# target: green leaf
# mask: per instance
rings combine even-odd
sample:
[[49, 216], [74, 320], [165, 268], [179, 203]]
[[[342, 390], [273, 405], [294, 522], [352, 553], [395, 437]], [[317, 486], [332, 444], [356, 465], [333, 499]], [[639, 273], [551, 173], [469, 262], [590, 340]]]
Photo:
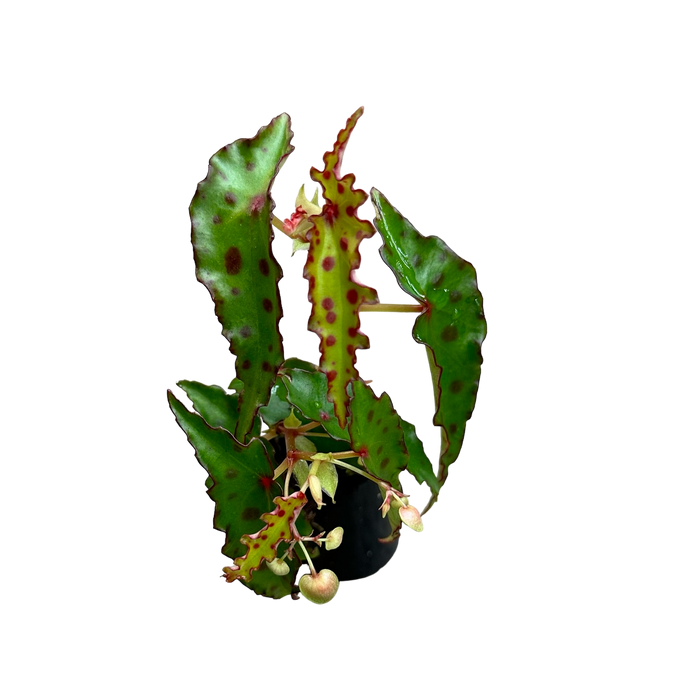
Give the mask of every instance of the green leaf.
[[417, 318], [413, 330], [414, 340], [427, 346], [436, 403], [435, 424], [441, 426], [442, 444], [438, 479], [440, 486], [446, 481], [449, 466], [456, 460], [463, 442], [466, 423], [474, 410], [482, 363], [481, 346], [486, 334], [482, 296], [477, 287], [475, 270], [472, 265], [458, 256], [439, 237], [423, 237], [386, 199], [378, 190], [372, 189], [372, 197], [377, 215], [375, 223], [385, 243], [380, 249], [381, 257], [393, 271], [401, 288], [424, 305], [425, 309]]
[[[290, 573], [282, 576], [274, 574], [267, 566], [263, 566], [254, 572], [252, 581], [248, 582], [242, 581], [245, 586], [259, 595], [277, 599], [282, 598], [290, 594], [301, 563], [300, 559], [294, 551], [293, 558], [285, 560], [290, 568]], [[302, 510], [302, 516], [297, 519], [296, 526], [299, 533], [302, 537], [312, 535], [312, 530]], [[280, 557], [287, 549], [287, 545], [278, 545], [277, 553]]]
[[[240, 538], [260, 529], [259, 519], [261, 515], [272, 510], [275, 491], [279, 489], [272, 479], [273, 468], [261, 439], [253, 438], [247, 446], [241, 444], [226, 430], [209, 426], [202, 417], [190, 411], [169, 391], [168, 396], [169, 405], [178, 423], [194, 448], [197, 459], [208, 473], [208, 494], [215, 503], [214, 525], [215, 529], [225, 532], [226, 538], [222, 551], [228, 557], [235, 559], [245, 554], [246, 549]], [[287, 576], [270, 579], [261, 571], [260, 581], [256, 583], [257, 573], [253, 578], [251, 586], [257, 593], [273, 597], [281, 597], [290, 593], [298, 565], [295, 565]], [[269, 581], [270, 587], [264, 585], [265, 580]]]
[[195, 379], [188, 377], [181, 377], [173, 382], [177, 390], [182, 392], [191, 403], [197, 413], [213, 428], [224, 428], [234, 435], [238, 419], [238, 402], [239, 396], [238, 392], [229, 390], [217, 382], [204, 382], [200, 379]]
[[361, 455], [368, 472], [389, 483], [396, 489], [401, 490], [399, 475], [408, 465], [408, 453], [400, 420], [388, 395], [384, 392], [378, 399], [371, 388], [360, 379], [352, 383], [352, 398], [350, 404], [350, 419], [349, 430], [352, 449]]
[[282, 542], [292, 543], [297, 535], [295, 523], [301, 511], [307, 500], [304, 494], [300, 491], [288, 496], [279, 496], [273, 499], [276, 507], [273, 511], [263, 514], [260, 518], [267, 524], [253, 535], [243, 535], [241, 540], [247, 549], [245, 554], [235, 559], [233, 567], [225, 567], [226, 578], [229, 583], [240, 578], [245, 581], [250, 581], [254, 571], [259, 569], [265, 561], [273, 561], [277, 556], [277, 546]]
[[410, 423], [400, 418], [400, 422], [403, 430], [405, 443], [408, 451], [408, 464], [407, 469], [412, 476], [420, 483], [426, 483], [431, 490], [433, 496], [437, 496], [440, 489], [440, 484], [434, 472], [430, 461], [426, 455], [424, 449], [422, 442], [418, 437], [414, 426]]
[[285, 385], [281, 378], [277, 378], [270, 395], [268, 404], [259, 409], [259, 414], [266, 424], [271, 427], [284, 420], [288, 417], [292, 409], [287, 399], [287, 390]]
[[285, 363], [281, 370], [281, 377], [287, 390], [287, 400], [297, 408], [309, 421], [318, 421], [330, 435], [338, 439], [349, 440], [348, 428], [341, 428], [335, 415], [333, 404], [328, 399], [328, 385], [326, 375], [317, 368], [311, 371], [290, 367]]
[[365, 104], [360, 104], [348, 114], [330, 146], [321, 156], [323, 169], [313, 164], [305, 171], [310, 180], [319, 185], [322, 195], [322, 213], [308, 217], [314, 228], [310, 232], [310, 246], [302, 270], [307, 283], [307, 300], [312, 302], [306, 327], [320, 338], [319, 362], [328, 379], [328, 395], [332, 403], [341, 429], [346, 427], [349, 402], [347, 384], [359, 376], [355, 362], [356, 350], [369, 347], [368, 337], [361, 333], [363, 322], [359, 310], [362, 301], [377, 301], [376, 292], [368, 286], [360, 286], [351, 279], [351, 272], [362, 268], [362, 243], [377, 234], [371, 219], [359, 214], [367, 199], [367, 190], [357, 186], [357, 175], [351, 171], [344, 173], [345, 157], [355, 131], [367, 112]]
[[273, 237], [271, 219], [274, 204], [270, 196], [270, 189], [283, 161], [293, 151], [289, 116], [282, 113], [253, 138], [236, 140], [212, 156], [207, 177], [199, 184], [191, 205], [192, 239], [198, 280], [207, 287], [215, 304], [215, 310], [232, 353], [236, 355], [236, 375], [244, 384], [239, 401], [239, 421], [234, 433], [242, 443], [251, 431], [258, 408], [267, 404], [277, 369], [283, 360], [282, 340], [278, 327], [282, 312], [278, 289], [281, 269], [272, 254], [271, 243]]

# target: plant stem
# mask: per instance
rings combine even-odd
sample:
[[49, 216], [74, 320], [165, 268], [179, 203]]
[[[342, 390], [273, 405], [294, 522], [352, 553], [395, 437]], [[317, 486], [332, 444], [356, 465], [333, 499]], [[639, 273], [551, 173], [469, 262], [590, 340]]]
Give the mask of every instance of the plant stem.
[[297, 539], [297, 543], [301, 548], [306, 558], [312, 574], [314, 576], [318, 575], [310, 557], [302, 541]]
[[425, 310], [424, 305], [404, 304], [390, 304], [379, 303], [375, 304], [361, 304], [358, 311], [365, 312], [399, 312], [410, 313], [421, 312]]
[[331, 461], [335, 464], [339, 465], [367, 478], [377, 484], [385, 488], [393, 490], [391, 486], [384, 481], [365, 471], [346, 463], [339, 460], [334, 459]]
[[283, 221], [278, 218], [277, 216], [273, 215], [272, 216], [272, 225], [276, 228], [284, 233], [285, 233], [285, 235], [289, 236], [289, 232], [285, 229]]

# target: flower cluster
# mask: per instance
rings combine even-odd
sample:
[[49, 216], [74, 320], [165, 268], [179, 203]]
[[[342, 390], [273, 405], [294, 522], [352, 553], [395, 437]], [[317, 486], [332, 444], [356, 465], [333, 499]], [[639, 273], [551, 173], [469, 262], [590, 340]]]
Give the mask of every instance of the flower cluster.
[[399, 508], [399, 516], [406, 527], [415, 535], [424, 535], [428, 527], [424, 517], [421, 514], [420, 509], [411, 499], [411, 494], [405, 494], [400, 497], [391, 489], [387, 489], [386, 496], [380, 508], [382, 512], [382, 517], [385, 518], [390, 508]]
[[289, 239], [289, 255], [290, 259], [300, 253], [304, 254], [309, 249], [311, 237], [310, 231], [314, 226], [309, 217], [316, 216], [322, 212], [321, 201], [321, 191], [318, 185], [314, 185], [309, 198], [308, 186], [304, 181], [299, 184], [292, 200], [292, 210], [285, 216], [275, 214], [272, 218], [272, 224], [281, 234]]

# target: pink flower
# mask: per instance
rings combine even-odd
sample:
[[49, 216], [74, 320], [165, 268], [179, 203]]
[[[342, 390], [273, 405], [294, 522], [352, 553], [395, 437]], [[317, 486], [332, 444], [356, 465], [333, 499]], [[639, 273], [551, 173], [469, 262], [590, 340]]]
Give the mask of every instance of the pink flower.
[[420, 513], [420, 508], [414, 503], [409, 503], [408, 505], [404, 505], [399, 508], [399, 515], [408, 529], [415, 535], [424, 535], [428, 527], [423, 516]]
[[309, 198], [308, 185], [304, 182], [299, 184], [292, 200], [292, 209], [287, 215], [283, 216], [276, 214], [272, 217], [272, 224], [278, 232], [289, 239], [289, 254], [292, 258], [298, 253], [306, 253], [310, 245], [306, 238], [307, 233], [315, 226], [309, 219], [313, 216], [318, 216], [323, 210], [321, 206], [321, 192], [316, 184]]
[[340, 582], [335, 574], [329, 569], [322, 569], [316, 574], [307, 574], [299, 579], [299, 591], [304, 602], [317, 608], [324, 608], [328, 605], [335, 602], [340, 592]]

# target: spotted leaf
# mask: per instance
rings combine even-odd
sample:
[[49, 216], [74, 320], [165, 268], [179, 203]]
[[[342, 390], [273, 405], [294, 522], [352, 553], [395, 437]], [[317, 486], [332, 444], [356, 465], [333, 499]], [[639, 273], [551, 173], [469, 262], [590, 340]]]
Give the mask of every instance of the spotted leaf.
[[281, 370], [281, 377], [287, 390], [287, 400], [297, 408], [309, 421], [318, 421], [332, 437], [348, 440], [347, 427], [341, 428], [335, 415], [333, 405], [328, 399], [328, 385], [326, 375], [317, 368], [310, 370], [289, 366], [285, 363]]
[[350, 404], [350, 418], [349, 430], [352, 449], [361, 455], [364, 463], [369, 472], [389, 483], [395, 488], [400, 490], [399, 474], [408, 466], [408, 454], [400, 418], [394, 409], [390, 397], [384, 392], [378, 399], [372, 390], [362, 379], [352, 382], [352, 398]]
[[401, 288], [423, 304], [425, 308], [414, 323], [413, 336], [416, 341], [426, 345], [431, 369], [436, 406], [434, 423], [441, 427], [442, 443], [438, 479], [440, 487], [447, 477], [448, 468], [457, 458], [463, 442], [466, 423], [474, 410], [482, 363], [481, 346], [486, 334], [482, 295], [478, 290], [475, 271], [472, 265], [458, 256], [440, 238], [423, 236], [388, 201], [378, 190], [372, 189], [372, 197], [377, 215], [375, 223], [385, 243], [380, 249], [381, 256], [394, 273]]
[[[172, 393], [168, 391], [168, 401], [178, 423], [194, 448], [197, 459], [208, 473], [208, 494], [215, 503], [214, 528], [225, 533], [226, 537], [222, 552], [228, 557], [235, 559], [245, 555], [247, 549], [240, 539], [245, 535], [259, 530], [259, 519], [263, 514], [272, 510], [275, 490], [279, 493], [277, 485], [273, 481], [273, 468], [262, 440], [255, 438], [247, 445], [241, 445], [226, 429], [210, 427], [201, 416], [188, 410]], [[248, 585], [258, 593], [270, 597], [279, 598], [289, 594], [298, 566], [295, 562], [289, 574], [283, 577], [272, 577], [262, 572]]]
[[261, 519], [267, 524], [255, 534], [242, 536], [241, 541], [247, 550], [245, 554], [235, 559], [233, 567], [225, 567], [226, 581], [232, 582], [238, 579], [250, 581], [254, 571], [260, 568], [264, 561], [272, 562], [277, 556], [277, 546], [283, 542], [291, 543], [299, 537], [295, 523], [301, 511], [307, 500], [303, 492], [299, 491], [287, 497], [281, 496], [274, 498], [276, 508], [270, 512], [262, 515]]
[[207, 287], [215, 303], [215, 310], [232, 353], [236, 355], [236, 375], [245, 384], [239, 395], [239, 416], [235, 437], [243, 443], [250, 433], [259, 407], [267, 404], [277, 369], [283, 360], [282, 340], [278, 327], [282, 312], [278, 289], [281, 269], [272, 254], [271, 243], [273, 237], [271, 219], [274, 204], [270, 196], [270, 189], [282, 163], [292, 150], [289, 115], [282, 114], [260, 130], [254, 138], [238, 140], [220, 150], [211, 158], [207, 177], [199, 184], [190, 208], [197, 279]]
[[363, 111], [361, 107], [350, 117], [345, 128], [340, 132], [332, 150], [324, 155], [324, 167], [322, 171], [312, 168], [311, 177], [322, 186], [325, 203], [320, 214], [308, 218], [313, 225], [310, 233], [310, 244], [304, 275], [309, 282], [309, 299], [313, 307], [307, 328], [320, 336], [320, 367], [328, 378], [328, 399], [333, 403], [340, 428], [346, 426], [349, 400], [347, 385], [359, 376], [355, 367], [357, 349], [369, 347], [368, 337], [361, 333], [358, 309], [361, 303], [377, 303], [376, 290], [358, 283], [354, 278], [354, 272], [360, 265], [359, 243], [374, 234], [373, 224], [358, 217], [356, 211], [367, 199], [366, 192], [352, 188], [356, 178], [352, 173], [341, 177], [340, 172], [343, 154], [352, 131]]

